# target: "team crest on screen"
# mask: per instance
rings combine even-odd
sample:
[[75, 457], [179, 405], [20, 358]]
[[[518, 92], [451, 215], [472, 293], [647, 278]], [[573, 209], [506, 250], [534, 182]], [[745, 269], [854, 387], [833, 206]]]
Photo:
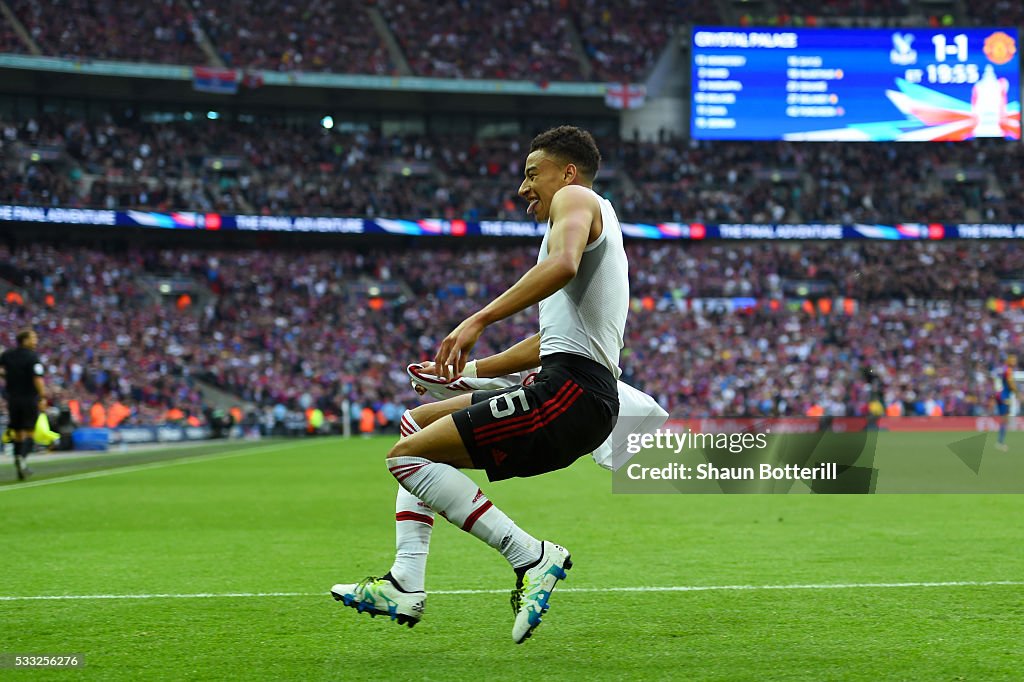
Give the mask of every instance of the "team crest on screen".
[[1010, 61], [1016, 53], [1016, 44], [1014, 39], [1005, 32], [999, 31], [987, 37], [984, 42], [983, 51], [987, 58], [996, 65], [1003, 65]]
[[912, 33], [901, 34], [897, 32], [892, 35], [893, 48], [890, 53], [890, 60], [892, 64], [904, 66], [917, 64], [918, 52], [911, 47], [915, 37]]

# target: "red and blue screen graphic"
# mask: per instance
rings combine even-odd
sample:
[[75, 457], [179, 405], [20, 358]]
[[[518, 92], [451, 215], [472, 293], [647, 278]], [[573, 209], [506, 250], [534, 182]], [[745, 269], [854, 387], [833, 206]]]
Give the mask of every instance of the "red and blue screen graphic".
[[1020, 139], [1020, 72], [1019, 38], [1017, 28], [925, 29], [732, 29], [695, 26], [692, 36], [691, 134], [696, 139], [727, 140], [868, 141], [955, 141], [978, 138]]

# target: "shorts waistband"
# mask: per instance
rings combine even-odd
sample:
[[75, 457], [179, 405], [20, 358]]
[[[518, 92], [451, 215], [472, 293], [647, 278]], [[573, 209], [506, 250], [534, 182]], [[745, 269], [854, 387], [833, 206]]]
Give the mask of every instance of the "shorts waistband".
[[615, 378], [611, 371], [606, 367], [592, 359], [577, 354], [565, 352], [558, 352], [546, 355], [541, 358], [542, 367], [557, 365], [590, 372], [594, 372], [607, 377], [609, 381], [614, 384]]

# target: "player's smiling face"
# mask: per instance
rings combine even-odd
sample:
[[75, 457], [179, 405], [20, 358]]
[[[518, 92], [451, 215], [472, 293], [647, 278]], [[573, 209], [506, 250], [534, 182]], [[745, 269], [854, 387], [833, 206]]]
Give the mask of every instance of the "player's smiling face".
[[540, 148], [532, 152], [527, 156], [524, 172], [524, 180], [518, 192], [528, 203], [527, 213], [532, 214], [537, 222], [547, 222], [550, 216], [550, 207], [553, 196], [558, 190], [572, 182], [576, 174], [576, 167], [572, 164], [566, 165]]

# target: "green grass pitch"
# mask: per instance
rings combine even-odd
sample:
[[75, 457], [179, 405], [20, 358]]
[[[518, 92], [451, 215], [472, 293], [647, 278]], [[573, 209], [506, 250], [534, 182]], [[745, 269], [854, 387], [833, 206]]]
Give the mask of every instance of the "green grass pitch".
[[510, 570], [497, 553], [438, 519], [429, 564], [426, 618], [412, 630], [344, 608], [327, 595], [331, 585], [387, 571], [393, 552], [394, 483], [382, 462], [388, 439], [324, 439], [201, 448], [153, 455], [120, 455], [37, 463], [33, 486], [11, 483], [9, 458], [4, 458], [0, 496], [0, 653], [84, 654], [85, 668], [61, 671], [0, 670], [0, 678], [328, 680], [333, 679], [439, 680], [624, 679], [705, 680], [1021, 680], [1024, 676], [1024, 500], [1019, 496], [612, 495], [610, 476], [587, 459], [550, 476], [483, 486], [493, 501], [531, 532], [569, 547], [576, 565], [551, 599], [552, 608], [531, 640], [518, 647], [511, 642]]

